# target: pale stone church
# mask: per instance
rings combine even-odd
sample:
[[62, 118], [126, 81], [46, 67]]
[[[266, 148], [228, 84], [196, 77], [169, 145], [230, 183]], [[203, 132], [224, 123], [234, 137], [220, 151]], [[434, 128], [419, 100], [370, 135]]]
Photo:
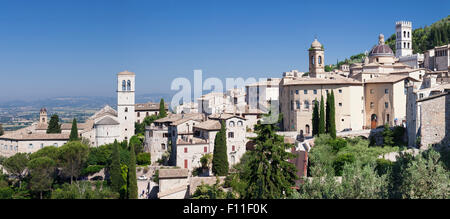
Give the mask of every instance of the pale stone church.
[[[116, 140], [118, 141], [129, 140], [134, 134], [134, 128], [136, 120], [135, 103], [135, 73], [127, 71], [117, 73], [117, 111], [111, 107], [107, 105], [97, 112], [83, 123], [77, 124], [78, 133], [80, 137], [88, 140], [91, 146], [97, 147], [106, 144], [112, 143]], [[65, 123], [61, 124], [61, 134], [47, 134], [46, 131], [48, 127], [48, 117], [46, 108], [41, 108], [39, 122], [35, 123], [28, 127], [0, 136], [0, 155], [8, 157], [20, 152], [32, 153], [46, 146], [54, 146], [59, 147], [66, 143], [69, 139], [72, 123]]]

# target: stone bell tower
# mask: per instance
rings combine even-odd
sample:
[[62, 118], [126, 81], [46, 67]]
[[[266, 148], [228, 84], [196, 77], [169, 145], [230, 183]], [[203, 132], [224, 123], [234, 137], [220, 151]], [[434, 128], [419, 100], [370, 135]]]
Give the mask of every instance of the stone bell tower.
[[315, 39], [312, 43], [311, 48], [307, 51], [309, 51], [309, 73], [310, 77], [317, 78], [323, 78], [325, 77], [324, 62], [324, 50], [322, 44]]
[[396, 22], [396, 57], [408, 56], [412, 55], [412, 23], [408, 21], [398, 21], [400, 22]]
[[120, 129], [119, 134], [120, 132], [120, 139], [117, 140], [121, 141], [125, 140], [129, 141], [131, 137], [135, 134], [135, 122], [136, 118], [135, 111], [135, 73], [127, 71], [122, 72], [118, 73], [117, 78], [118, 78], [117, 83], [117, 94], [118, 102], [117, 108], [119, 125]]
[[46, 108], [41, 108], [40, 112], [40, 116], [39, 123], [43, 124], [47, 124], [48, 122], [48, 117]]

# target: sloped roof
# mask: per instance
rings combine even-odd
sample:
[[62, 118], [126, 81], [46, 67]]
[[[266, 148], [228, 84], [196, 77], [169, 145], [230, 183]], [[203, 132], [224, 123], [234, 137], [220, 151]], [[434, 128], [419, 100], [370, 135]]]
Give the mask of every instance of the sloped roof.
[[172, 178], [183, 178], [188, 177], [188, 169], [160, 169], [159, 172], [159, 179]]
[[378, 77], [371, 79], [366, 80], [365, 84], [366, 83], [392, 83], [397, 82], [402, 80], [407, 79], [411, 81], [419, 81], [407, 75], [387, 75], [389, 76], [384, 76]]
[[335, 78], [331, 79], [330, 78], [326, 79], [322, 78], [297, 78], [293, 80], [288, 80], [284, 81], [283, 85], [309, 85], [328, 84], [346, 84], [361, 85], [361, 82], [358, 81], [350, 78], [346, 78], [341, 76], [336, 75]]
[[12, 133], [1, 136], [0, 135], [0, 139], [20, 140], [69, 140], [69, 137], [70, 133], [51, 134], [41, 133], [33, 133], [29, 134], [25, 133]]
[[231, 118], [237, 118], [241, 119], [246, 120], [246, 119], [238, 115], [231, 114], [225, 113], [221, 113], [223, 114], [213, 114], [208, 117], [208, 118], [213, 119], [227, 120]]
[[121, 124], [117, 121], [108, 116], [105, 117], [101, 119], [97, 122], [94, 123], [97, 125], [117, 125]]
[[[147, 103], [139, 103], [135, 104], [135, 111], [159, 111], [160, 103], [157, 103], [149, 102]], [[168, 105], [166, 102], [165, 104], [165, 108], [167, 111], [168, 107]]]
[[97, 111], [94, 115], [89, 118], [93, 120], [94, 120], [101, 117], [105, 115], [110, 115], [116, 117], [117, 117], [118, 114], [116, 110], [115, 110], [111, 107], [108, 105], [107, 105], [101, 109], [102, 110]]
[[197, 128], [205, 130], [219, 130], [221, 129], [221, 125], [219, 121], [220, 120], [208, 120], [204, 122], [202, 122], [200, 123], [195, 125], [194, 128]]

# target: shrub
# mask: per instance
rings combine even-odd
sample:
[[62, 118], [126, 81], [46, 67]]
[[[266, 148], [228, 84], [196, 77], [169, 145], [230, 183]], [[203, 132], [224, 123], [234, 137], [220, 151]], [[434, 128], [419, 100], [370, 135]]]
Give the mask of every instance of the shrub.
[[377, 172], [379, 176], [386, 174], [391, 167], [392, 169], [393, 164], [394, 163], [390, 161], [385, 159], [377, 159], [376, 161], [376, 165], [375, 169]]
[[97, 173], [103, 169], [105, 167], [101, 165], [89, 165], [89, 166], [85, 168], [81, 171], [81, 175], [85, 176]]
[[336, 176], [340, 176], [342, 175], [342, 171], [345, 164], [350, 164], [354, 162], [355, 162], [356, 159], [354, 155], [350, 153], [343, 153], [339, 155], [338, 155], [336, 159], [333, 163], [334, 171], [335, 169], [335, 174]]
[[347, 146], [347, 141], [345, 139], [341, 138], [338, 138], [330, 140], [330, 145], [331, 145], [334, 152], [336, 153], [343, 148]]
[[151, 160], [150, 153], [148, 153], [142, 152], [144, 153], [139, 153], [136, 160], [137, 160], [138, 165], [149, 165], [151, 164]]

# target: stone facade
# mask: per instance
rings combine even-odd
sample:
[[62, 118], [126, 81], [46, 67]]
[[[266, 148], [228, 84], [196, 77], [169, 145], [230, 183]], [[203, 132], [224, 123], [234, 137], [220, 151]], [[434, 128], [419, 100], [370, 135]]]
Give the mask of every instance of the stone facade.
[[420, 103], [419, 107], [421, 124], [420, 128], [421, 140], [421, 148], [427, 148], [432, 145], [439, 144], [448, 146], [450, 143], [450, 94], [447, 92], [440, 94], [423, 99], [418, 101]]
[[119, 125], [120, 131], [119, 130], [120, 136], [119, 141], [128, 140], [134, 135], [134, 131], [136, 118], [135, 105], [135, 75], [133, 72], [126, 71], [120, 72], [117, 76], [117, 92], [118, 104], [117, 108]]

